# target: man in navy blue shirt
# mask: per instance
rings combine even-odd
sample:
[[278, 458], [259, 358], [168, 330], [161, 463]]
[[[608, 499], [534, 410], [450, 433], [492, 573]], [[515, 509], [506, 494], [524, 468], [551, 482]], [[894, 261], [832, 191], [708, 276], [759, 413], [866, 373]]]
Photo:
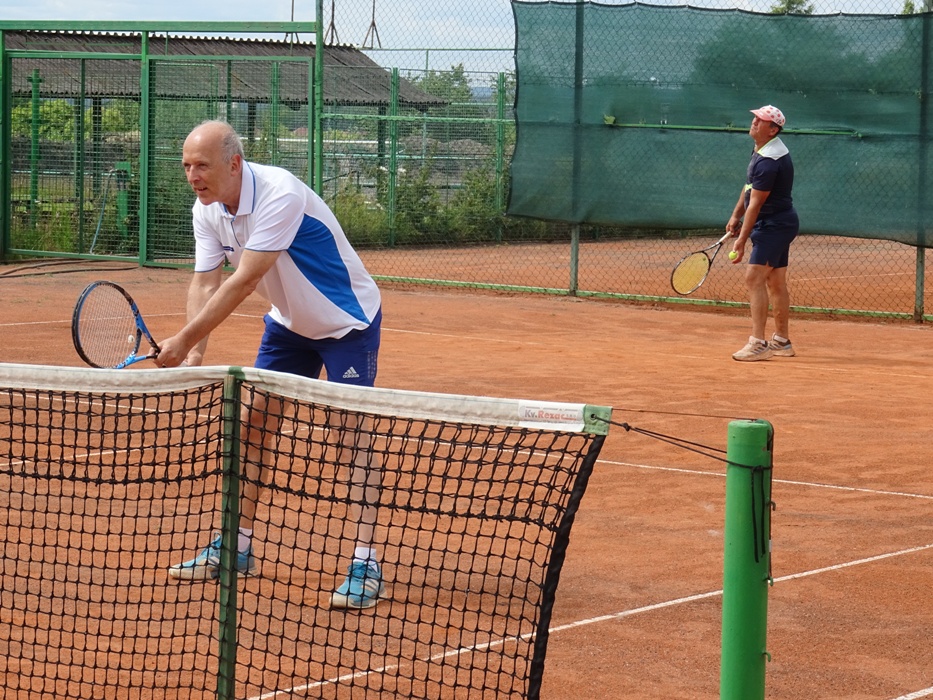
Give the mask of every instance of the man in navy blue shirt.
[[[790, 245], [799, 232], [799, 218], [793, 206], [792, 194], [794, 169], [788, 149], [778, 136], [785, 124], [785, 117], [779, 109], [770, 104], [751, 111], [754, 116], [749, 132], [756, 145], [747, 170], [746, 183], [725, 229], [735, 237], [733, 264], [738, 264], [744, 259], [746, 243], [751, 239], [752, 249], [746, 274], [752, 321], [752, 333], [747, 344], [732, 356], [739, 361], [765, 360], [773, 356], [792, 357], [795, 353], [789, 338], [789, 294], [786, 276]], [[769, 341], [765, 335], [769, 306], [773, 309], [775, 331]]]

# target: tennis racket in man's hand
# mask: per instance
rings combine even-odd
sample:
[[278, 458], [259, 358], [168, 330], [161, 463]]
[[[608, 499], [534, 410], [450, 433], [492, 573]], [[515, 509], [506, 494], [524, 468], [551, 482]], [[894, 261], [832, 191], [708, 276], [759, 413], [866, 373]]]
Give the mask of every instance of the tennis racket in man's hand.
[[[72, 334], [74, 345], [80, 357], [92, 367], [120, 369], [142, 360], [154, 358], [159, 352], [159, 347], [148, 330], [133, 299], [121, 286], [109, 281], [95, 281], [84, 289], [77, 301], [72, 317]], [[146, 354], [140, 355], [140, 346], [144, 337], [150, 346]]]
[[707, 277], [717, 254], [726, 240], [733, 235], [727, 231], [717, 242], [706, 248], [689, 254], [682, 258], [673, 271], [671, 277], [671, 283], [675, 292], [682, 295], [688, 295], [700, 287]]

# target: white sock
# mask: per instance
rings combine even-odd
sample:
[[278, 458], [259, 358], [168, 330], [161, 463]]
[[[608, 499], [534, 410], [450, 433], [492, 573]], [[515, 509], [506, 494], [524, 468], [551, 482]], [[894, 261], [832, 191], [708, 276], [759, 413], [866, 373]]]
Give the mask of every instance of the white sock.
[[762, 344], [767, 342], [766, 340], [757, 338], [751, 335], [749, 339], [751, 343], [758, 344]]
[[779, 343], [784, 344], [788, 343], [789, 339], [781, 336], [775, 333], [772, 338]]
[[355, 561], [363, 561], [369, 564], [373, 565], [377, 564], [376, 556], [376, 552], [375, 548], [356, 546], [353, 557]]
[[252, 529], [239, 527], [238, 540], [237, 548], [238, 552], [246, 552], [250, 548], [251, 542]]

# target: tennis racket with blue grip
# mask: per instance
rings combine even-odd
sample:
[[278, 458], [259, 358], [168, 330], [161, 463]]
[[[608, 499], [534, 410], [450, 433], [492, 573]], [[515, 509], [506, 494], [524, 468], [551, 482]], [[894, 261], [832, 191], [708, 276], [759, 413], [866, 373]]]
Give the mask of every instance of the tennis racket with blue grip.
[[[92, 367], [120, 369], [158, 355], [160, 349], [147, 327], [134, 300], [121, 286], [109, 281], [95, 281], [86, 287], [79, 297], [74, 309], [72, 321], [72, 336], [75, 347], [80, 358]], [[149, 346], [144, 355], [139, 352], [144, 338]]]

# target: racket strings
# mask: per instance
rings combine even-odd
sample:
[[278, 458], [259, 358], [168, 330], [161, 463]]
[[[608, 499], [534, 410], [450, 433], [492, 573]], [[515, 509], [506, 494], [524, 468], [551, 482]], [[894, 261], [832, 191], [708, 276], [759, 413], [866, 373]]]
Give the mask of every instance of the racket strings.
[[118, 290], [108, 286], [99, 286], [90, 291], [83, 301], [78, 315], [77, 334], [80, 349], [91, 364], [101, 367], [113, 367], [118, 365], [130, 356], [135, 355], [139, 348], [140, 336], [133, 311], [126, 299]]
[[710, 258], [703, 252], [695, 252], [682, 260], [672, 273], [672, 285], [675, 291], [681, 294], [687, 294], [693, 291], [702, 284], [710, 270], [711, 264]]

